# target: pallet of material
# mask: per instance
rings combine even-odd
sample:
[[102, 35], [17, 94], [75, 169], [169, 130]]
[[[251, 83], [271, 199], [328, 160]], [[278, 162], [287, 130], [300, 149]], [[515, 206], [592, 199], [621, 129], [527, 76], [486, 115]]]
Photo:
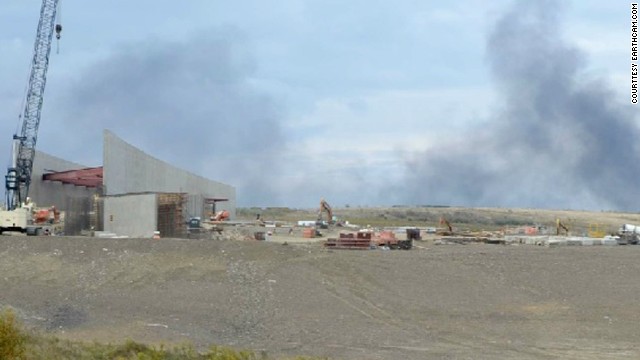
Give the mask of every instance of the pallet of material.
[[371, 245], [372, 233], [368, 232], [359, 232], [357, 233], [340, 233], [339, 238], [335, 239], [335, 238], [328, 239], [325, 243], [325, 247], [336, 249], [370, 249]]
[[347, 238], [341, 238], [334, 239], [336, 238], [331, 239], [327, 239], [324, 245], [328, 248], [337, 249], [357, 249], [366, 250], [371, 248], [371, 239]]
[[304, 238], [314, 238], [316, 235], [316, 229], [312, 227], [313, 228], [307, 228], [303, 229], [303, 233], [302, 233]]

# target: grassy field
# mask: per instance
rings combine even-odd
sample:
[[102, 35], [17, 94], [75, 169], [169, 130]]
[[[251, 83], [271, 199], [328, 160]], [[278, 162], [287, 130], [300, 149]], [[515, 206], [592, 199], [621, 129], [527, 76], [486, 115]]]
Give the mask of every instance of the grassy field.
[[[61, 359], [74, 360], [220, 360], [266, 360], [273, 359], [264, 354], [257, 354], [251, 351], [243, 350], [237, 350], [226, 347], [212, 346], [206, 352], [197, 351], [190, 345], [185, 345], [168, 348], [162, 346], [156, 347], [132, 341], [127, 341], [121, 344], [88, 343], [64, 340], [51, 336], [47, 336], [27, 331], [19, 324], [11, 310], [6, 309], [0, 313], [0, 359], [23, 360], [57, 360]], [[290, 360], [311, 360], [319, 358], [297, 357]]]

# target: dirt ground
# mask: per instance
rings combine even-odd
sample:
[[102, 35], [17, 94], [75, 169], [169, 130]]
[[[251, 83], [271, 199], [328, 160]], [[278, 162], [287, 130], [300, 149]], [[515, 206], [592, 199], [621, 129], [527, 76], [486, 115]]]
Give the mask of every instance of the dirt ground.
[[462, 359], [640, 359], [638, 342], [640, 285], [640, 246], [556, 247], [485, 245], [433, 245], [430, 241], [416, 242], [418, 247], [410, 251], [356, 250], [326, 250], [316, 241], [287, 242], [246, 240], [110, 239], [71, 237], [23, 237], [0, 236], [0, 306], [12, 306], [27, 325], [64, 338], [113, 342], [129, 339], [153, 343], [191, 343], [199, 347], [216, 344], [263, 351], [272, 356], [316, 355], [337, 359], [414, 359], [437, 358]]

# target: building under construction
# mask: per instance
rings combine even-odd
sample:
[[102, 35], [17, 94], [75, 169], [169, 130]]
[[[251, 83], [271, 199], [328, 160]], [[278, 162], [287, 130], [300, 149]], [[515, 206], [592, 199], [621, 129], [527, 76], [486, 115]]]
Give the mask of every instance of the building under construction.
[[164, 237], [184, 237], [187, 233], [187, 221], [193, 217], [207, 218], [217, 211], [227, 210], [231, 218], [235, 218], [236, 202], [236, 192], [234, 187], [193, 174], [157, 159], [127, 143], [109, 131], [105, 129], [103, 147], [103, 166], [91, 168], [36, 151], [30, 193], [31, 198], [39, 206], [56, 206], [64, 215], [64, 234], [77, 235], [93, 231], [104, 231], [131, 237], [152, 237], [157, 230]]

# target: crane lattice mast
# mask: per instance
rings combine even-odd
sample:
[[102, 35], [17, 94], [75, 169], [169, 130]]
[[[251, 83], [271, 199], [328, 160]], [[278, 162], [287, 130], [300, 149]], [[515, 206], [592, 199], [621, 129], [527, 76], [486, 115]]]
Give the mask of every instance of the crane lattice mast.
[[37, 31], [24, 110], [21, 116], [21, 133], [13, 135], [12, 163], [7, 172], [6, 179], [6, 205], [8, 210], [12, 210], [19, 206], [27, 197], [31, 180], [35, 150], [46, 82], [46, 77], [54, 31], [59, 40], [62, 28], [60, 24], [55, 23], [59, 0], [43, 0], [40, 15]]

